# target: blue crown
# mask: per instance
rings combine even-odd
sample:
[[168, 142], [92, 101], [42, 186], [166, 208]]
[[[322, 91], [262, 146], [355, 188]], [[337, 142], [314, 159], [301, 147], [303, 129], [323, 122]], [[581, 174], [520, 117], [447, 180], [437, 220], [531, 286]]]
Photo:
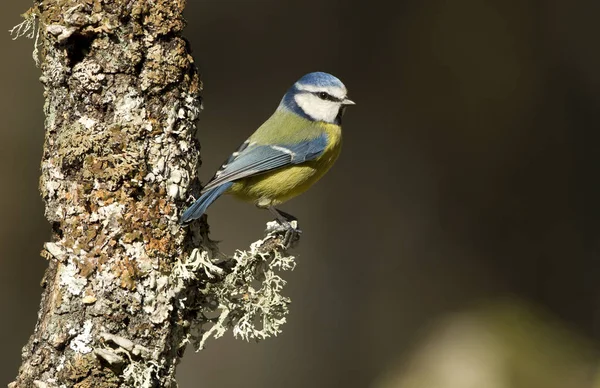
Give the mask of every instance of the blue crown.
[[298, 84], [307, 85], [311, 85], [323, 87], [344, 87], [343, 83], [336, 77], [328, 73], [322, 72], [314, 72], [306, 74], [297, 81]]

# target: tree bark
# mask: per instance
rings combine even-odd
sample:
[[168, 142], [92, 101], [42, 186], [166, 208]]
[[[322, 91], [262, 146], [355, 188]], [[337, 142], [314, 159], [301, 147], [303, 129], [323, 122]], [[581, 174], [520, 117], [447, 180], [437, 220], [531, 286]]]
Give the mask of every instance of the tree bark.
[[53, 237], [41, 252], [50, 264], [41, 283], [44, 289], [35, 331], [22, 353], [23, 362], [16, 380], [9, 387], [175, 387], [175, 368], [189, 342], [201, 349], [210, 336], [218, 338], [230, 328], [235, 336], [247, 340], [260, 340], [280, 333], [288, 311], [289, 299], [280, 294], [285, 282], [276, 272], [295, 268], [294, 258], [288, 255], [283, 243], [285, 232], [275, 223], [269, 223], [266, 237], [227, 259], [209, 239], [206, 217], [183, 229], [178, 223], [180, 210], [185, 206], [189, 191], [198, 193], [199, 146], [195, 138], [195, 121], [201, 109], [200, 95], [201, 83], [187, 43], [182, 37], [184, 0], [37, 0], [25, 15], [26, 21], [12, 30], [36, 39], [34, 54], [42, 71], [45, 99], [46, 133], [41, 168], [40, 190], [46, 205], [46, 217], [52, 223]]
[[195, 180], [199, 159], [199, 148], [195, 139], [195, 121], [200, 110], [200, 80], [187, 43], [182, 37], [184, 0], [37, 0], [31, 12], [38, 20], [41, 68], [45, 99], [46, 132], [41, 171], [40, 189], [46, 205], [45, 215], [52, 225], [53, 237], [41, 254], [50, 262], [42, 283], [44, 290], [35, 332], [23, 350], [23, 363], [13, 387], [69, 387], [170, 386], [174, 381], [175, 367], [185, 345], [191, 311], [180, 307], [176, 300], [196, 298], [197, 287], [174, 281], [170, 273], [178, 257], [189, 256], [192, 249], [191, 236], [177, 225], [178, 209], [183, 203], [189, 183]]

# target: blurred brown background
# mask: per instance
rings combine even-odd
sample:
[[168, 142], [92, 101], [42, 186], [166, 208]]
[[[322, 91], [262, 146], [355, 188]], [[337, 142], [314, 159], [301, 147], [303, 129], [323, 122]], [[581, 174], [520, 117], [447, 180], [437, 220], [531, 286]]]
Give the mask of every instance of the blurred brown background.
[[[297, 269], [287, 277], [292, 312], [281, 336], [257, 344], [226, 338], [209, 342], [208, 349], [195, 355], [190, 348], [179, 369], [180, 386], [189, 387], [591, 387], [597, 365], [600, 334], [600, 185], [597, 180], [600, 164], [600, 49], [599, 1], [524, 0], [398, 1], [393, 7], [383, 0], [206, 1], [189, 0], [187, 33], [205, 82], [205, 109], [198, 124], [204, 163], [200, 176], [207, 180], [224, 159], [273, 111], [286, 89], [304, 73], [317, 70], [330, 72], [343, 80], [357, 104], [345, 114], [343, 154], [333, 170], [311, 191], [282, 207], [299, 218], [303, 232]], [[47, 264], [38, 254], [49, 233], [37, 187], [43, 138], [42, 89], [31, 56], [33, 42], [24, 38], [12, 43], [7, 32], [0, 39], [4, 59], [0, 64], [0, 173], [3, 179], [0, 192], [0, 385], [12, 380], [20, 363], [20, 351], [34, 327], [40, 293], [39, 282]], [[270, 214], [224, 197], [208, 210], [213, 236], [227, 253], [260, 237]], [[30, 5], [27, 0], [0, 4], [0, 24], [8, 31]]]

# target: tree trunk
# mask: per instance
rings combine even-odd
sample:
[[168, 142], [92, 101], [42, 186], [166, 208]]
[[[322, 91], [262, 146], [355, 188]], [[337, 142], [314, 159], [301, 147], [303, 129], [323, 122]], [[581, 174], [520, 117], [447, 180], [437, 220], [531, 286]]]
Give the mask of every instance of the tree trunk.
[[199, 160], [199, 148], [195, 139], [195, 121], [199, 112], [201, 83], [186, 41], [182, 37], [184, 0], [113, 0], [37, 0], [30, 12], [38, 21], [42, 77], [45, 99], [46, 132], [41, 171], [40, 189], [46, 205], [46, 217], [52, 223], [53, 237], [41, 254], [50, 262], [42, 283], [44, 291], [35, 332], [23, 350], [23, 363], [13, 387], [67, 387], [170, 386], [187, 337], [190, 311], [175, 302], [185, 298], [194, 299], [198, 288], [172, 278], [171, 273], [177, 258], [191, 255], [190, 237], [177, 224], [178, 210], [186, 196], [189, 183], [195, 179]]

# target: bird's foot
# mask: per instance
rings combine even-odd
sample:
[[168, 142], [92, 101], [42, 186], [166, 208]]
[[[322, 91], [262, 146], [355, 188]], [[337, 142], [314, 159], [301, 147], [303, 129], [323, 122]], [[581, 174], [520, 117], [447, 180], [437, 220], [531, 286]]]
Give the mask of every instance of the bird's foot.
[[[291, 227], [286, 230], [282, 244], [284, 245], [287, 250], [297, 244], [300, 238], [300, 236], [302, 232], [301, 230], [294, 227], [290, 225]], [[295, 221], [293, 222], [297, 224]]]
[[298, 243], [302, 230], [299, 229], [297, 220], [293, 220], [285, 223], [278, 220], [276, 221], [270, 222], [267, 224], [267, 228], [266, 232], [269, 233], [283, 234], [282, 244], [286, 250], [294, 246]]

